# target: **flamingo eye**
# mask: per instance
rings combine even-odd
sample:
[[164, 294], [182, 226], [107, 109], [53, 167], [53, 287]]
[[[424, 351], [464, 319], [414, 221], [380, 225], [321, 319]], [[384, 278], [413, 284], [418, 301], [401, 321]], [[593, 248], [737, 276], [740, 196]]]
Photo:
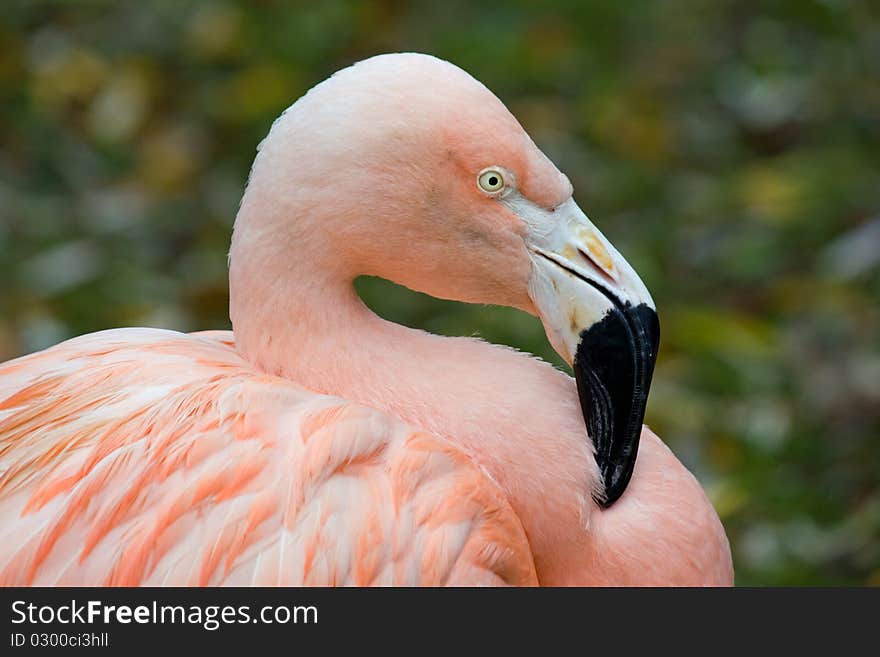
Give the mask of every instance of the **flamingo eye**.
[[505, 185], [503, 176], [501, 172], [494, 168], [490, 168], [483, 171], [479, 174], [477, 182], [479, 187], [484, 191], [490, 193], [495, 193], [502, 189]]

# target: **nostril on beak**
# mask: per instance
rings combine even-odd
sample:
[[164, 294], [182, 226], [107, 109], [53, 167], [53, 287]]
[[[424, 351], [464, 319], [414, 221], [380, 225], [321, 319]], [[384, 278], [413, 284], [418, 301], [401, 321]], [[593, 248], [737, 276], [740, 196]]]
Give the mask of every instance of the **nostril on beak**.
[[607, 265], [598, 258], [593, 256], [590, 252], [585, 250], [581, 247], [577, 247], [578, 253], [591, 265], [598, 270], [602, 277], [608, 282], [614, 284], [618, 283], [616, 272], [610, 259], [607, 255], [607, 251], [602, 250], [606, 254], [607, 260]]

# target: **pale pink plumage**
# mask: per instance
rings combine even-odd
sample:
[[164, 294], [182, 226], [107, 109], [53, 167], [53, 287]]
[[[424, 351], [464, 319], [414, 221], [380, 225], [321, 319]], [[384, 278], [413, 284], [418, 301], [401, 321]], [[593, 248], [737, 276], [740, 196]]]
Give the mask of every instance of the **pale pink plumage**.
[[732, 580], [729, 547], [718, 518], [696, 481], [655, 436], [644, 430], [634, 477], [624, 497], [604, 512], [589, 497], [599, 478], [570, 377], [524, 354], [471, 339], [438, 337], [392, 324], [373, 315], [357, 298], [350, 281], [361, 273], [381, 275], [437, 296], [511, 305], [532, 312], [519, 224], [473, 196], [471, 171], [488, 162], [508, 162], [523, 189], [552, 208], [571, 188], [489, 91], [447, 63], [414, 54], [370, 59], [318, 86], [278, 120], [260, 150], [237, 221], [231, 254], [231, 313], [235, 331], [186, 335], [152, 328], [97, 332], [0, 366], [0, 584], [729, 584]]
[[0, 585], [214, 585], [528, 584], [537, 582], [522, 527], [499, 488], [454, 446], [364, 406], [333, 397], [312, 394], [285, 380], [255, 373], [230, 346], [231, 334], [188, 335], [153, 329], [122, 329], [85, 336], [0, 367], [0, 454], [2, 458], [0, 516], [7, 520], [0, 530]]

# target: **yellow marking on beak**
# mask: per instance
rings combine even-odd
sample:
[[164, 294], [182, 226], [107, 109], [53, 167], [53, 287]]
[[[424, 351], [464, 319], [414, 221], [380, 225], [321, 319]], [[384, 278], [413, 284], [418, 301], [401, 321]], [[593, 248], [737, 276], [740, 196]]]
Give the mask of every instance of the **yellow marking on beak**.
[[580, 229], [579, 236], [583, 244], [582, 253], [590, 258], [596, 266], [600, 268], [611, 277], [616, 279], [616, 271], [609, 252], [594, 231], [587, 229]]

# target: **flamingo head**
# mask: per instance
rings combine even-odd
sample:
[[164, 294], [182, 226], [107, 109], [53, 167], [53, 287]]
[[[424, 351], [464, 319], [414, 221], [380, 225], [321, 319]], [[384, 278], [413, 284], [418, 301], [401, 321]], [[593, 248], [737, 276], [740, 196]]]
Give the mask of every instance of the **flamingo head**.
[[633, 470], [659, 339], [659, 326], [654, 302], [638, 275], [574, 202], [571, 182], [542, 153], [503, 104], [485, 86], [454, 65], [427, 55], [395, 54], [376, 56], [339, 72], [309, 91], [277, 120], [256, 159], [243, 206], [272, 203], [252, 214], [253, 220], [271, 223], [251, 229], [249, 235], [265, 235], [278, 248], [310, 243], [310, 253], [325, 254], [314, 265], [331, 277], [379, 276], [437, 297], [516, 307], [539, 316], [552, 345], [574, 371], [583, 413], [605, 487], [597, 502], [608, 507], [624, 492]]

